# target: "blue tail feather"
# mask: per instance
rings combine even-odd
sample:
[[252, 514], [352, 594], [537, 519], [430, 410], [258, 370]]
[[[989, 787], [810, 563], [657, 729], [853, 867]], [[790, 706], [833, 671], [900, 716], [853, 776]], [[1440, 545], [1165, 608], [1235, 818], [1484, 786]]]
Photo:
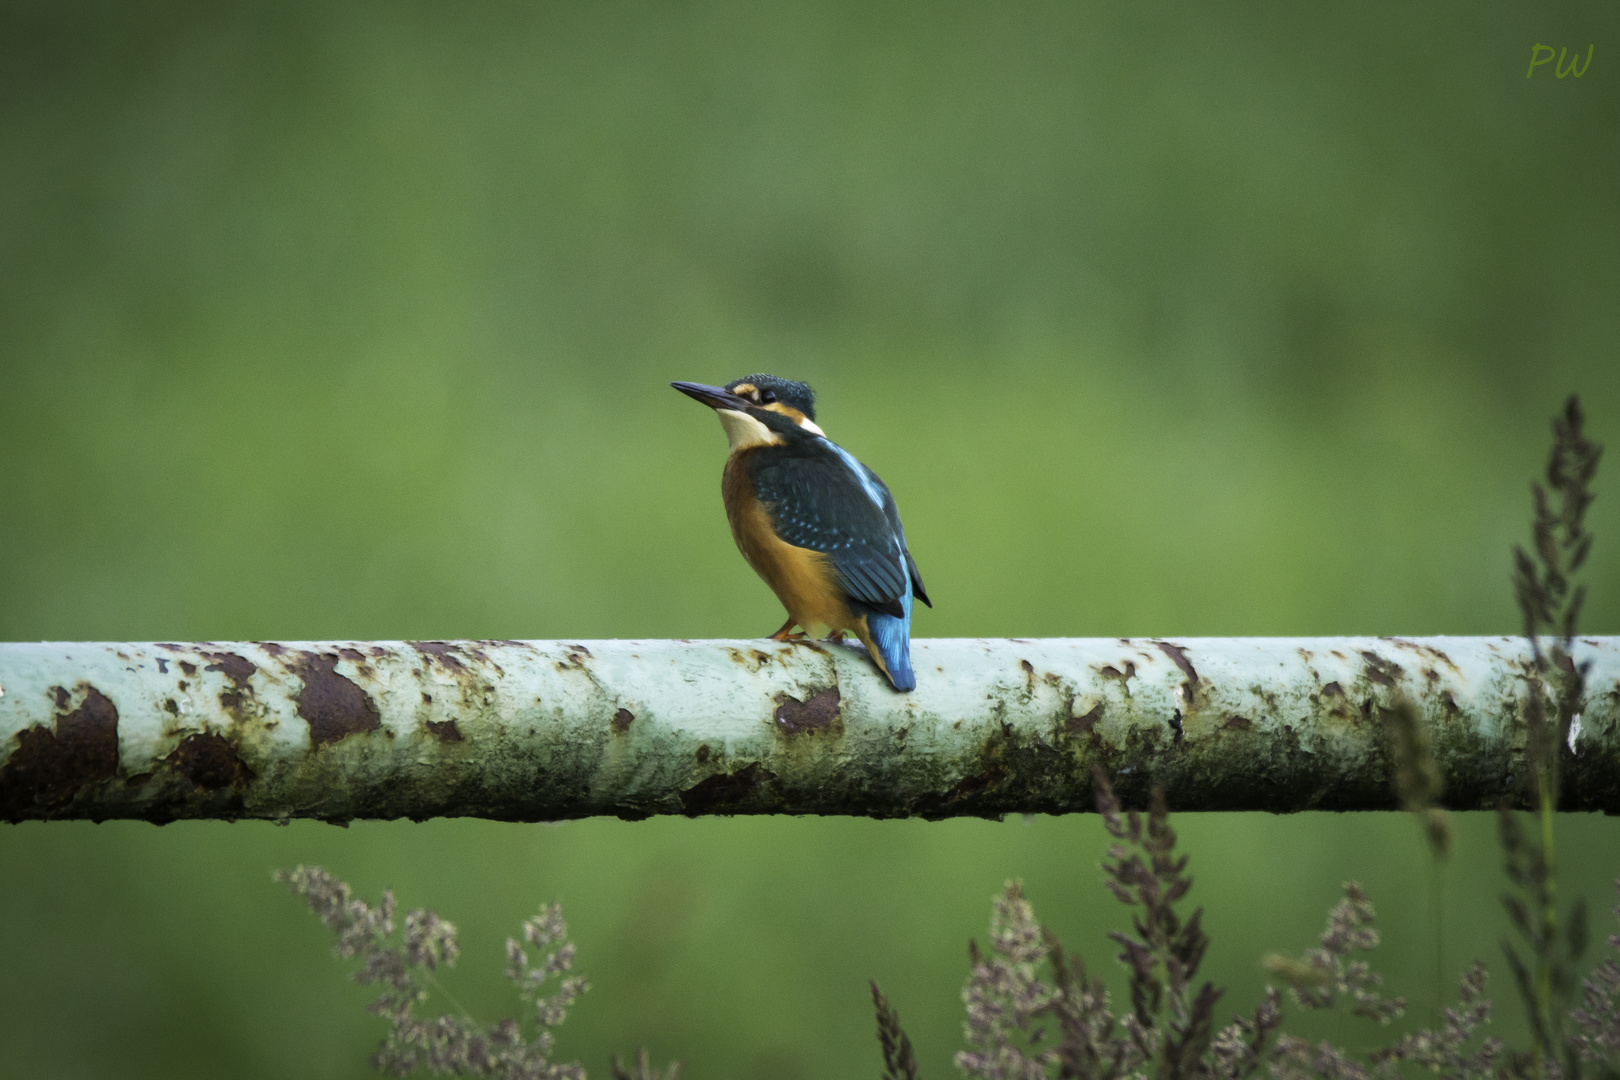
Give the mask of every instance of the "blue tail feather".
[[915, 689], [916, 681], [910, 658], [909, 636], [913, 602], [911, 581], [907, 580], [904, 593], [900, 598], [903, 616], [898, 617], [874, 611], [868, 613], [867, 626], [872, 642], [880, 653], [894, 687], [902, 692]]

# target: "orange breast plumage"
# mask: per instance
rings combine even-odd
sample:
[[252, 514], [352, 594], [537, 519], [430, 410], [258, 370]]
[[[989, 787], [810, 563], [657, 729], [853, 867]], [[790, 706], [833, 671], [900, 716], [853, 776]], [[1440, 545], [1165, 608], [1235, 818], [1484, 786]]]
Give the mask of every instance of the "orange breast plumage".
[[725, 467], [722, 488], [727, 515], [736, 544], [750, 565], [776, 594], [795, 623], [811, 633], [854, 630], [856, 619], [841, 589], [835, 583], [833, 567], [826, 554], [786, 543], [777, 535], [766, 507], [761, 503], [748, 476], [746, 462], [748, 451], [732, 454]]

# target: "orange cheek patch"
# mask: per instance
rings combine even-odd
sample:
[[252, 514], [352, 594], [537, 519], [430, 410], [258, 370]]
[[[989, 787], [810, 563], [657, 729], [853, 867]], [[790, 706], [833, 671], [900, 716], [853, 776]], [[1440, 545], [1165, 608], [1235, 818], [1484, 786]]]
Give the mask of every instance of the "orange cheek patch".
[[785, 416], [792, 420], [796, 424], [802, 425], [806, 418], [804, 414], [798, 410], [781, 402], [774, 402], [762, 407], [767, 411], [772, 411]]

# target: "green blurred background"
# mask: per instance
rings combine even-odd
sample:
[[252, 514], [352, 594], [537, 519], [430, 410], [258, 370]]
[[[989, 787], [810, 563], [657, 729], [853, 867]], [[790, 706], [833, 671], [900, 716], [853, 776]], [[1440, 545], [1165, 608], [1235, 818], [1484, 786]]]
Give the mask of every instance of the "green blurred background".
[[[0, 27], [0, 640], [748, 636], [774, 629], [780, 609], [732, 548], [717, 494], [724, 440], [712, 416], [665, 385], [768, 370], [814, 383], [825, 428], [890, 482], [938, 608], [918, 615], [918, 636], [1514, 633], [1508, 552], [1527, 532], [1527, 481], [1545, 462], [1548, 415], [1578, 389], [1598, 439], [1620, 446], [1620, 124], [1614, 4], [780, 3], [6, 3]], [[602, 1077], [611, 1051], [686, 1058], [690, 1080], [863, 1077], [879, 1068], [865, 979], [885, 984], [934, 1078], [953, 1073], [965, 952], [1004, 879], [1022, 876], [1039, 915], [1102, 969], [1123, 913], [1098, 885], [1104, 839], [1093, 817], [945, 823], [786, 819], [508, 824], [30, 824], [0, 828], [0, 1073], [22, 1077], [360, 1077], [380, 1029], [313, 918], [269, 880], [271, 868], [318, 861], [373, 895], [387, 884], [461, 925], [465, 953], [449, 985], [484, 1020], [510, 1010], [499, 944], [541, 900], [562, 900], [594, 986], [563, 1030], [560, 1049]], [[1412, 822], [1396, 815], [1182, 815], [1227, 1015], [1255, 999], [1261, 953], [1308, 946], [1344, 878], [1365, 881], [1385, 918], [1384, 968], [1424, 1022], [1467, 958], [1497, 959], [1499, 873], [1490, 818], [1461, 819], [1457, 858], [1437, 872]], [[1600, 475], [1587, 631], [1620, 632], [1620, 459]], [[1605, 910], [1620, 857], [1616, 822], [1575, 816], [1564, 821], [1565, 885]], [[1535, 42], [1599, 50], [1581, 79], [1524, 74]], [[1310, 1022], [1301, 1028], [1367, 1045], [1376, 1029]]]

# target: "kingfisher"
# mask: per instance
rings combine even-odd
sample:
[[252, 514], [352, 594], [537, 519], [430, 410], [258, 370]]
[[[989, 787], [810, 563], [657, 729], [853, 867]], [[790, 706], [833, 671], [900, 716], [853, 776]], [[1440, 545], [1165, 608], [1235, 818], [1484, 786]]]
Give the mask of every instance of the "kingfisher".
[[846, 631], [854, 634], [897, 691], [909, 691], [917, 685], [910, 658], [909, 633], [914, 598], [932, 607], [906, 541], [895, 500], [881, 478], [830, 439], [815, 421], [815, 396], [809, 385], [761, 373], [736, 379], [722, 387], [675, 381], [671, 386], [715, 410], [729, 440], [729, 451], [722, 478], [722, 495], [733, 537], [743, 556], [783, 603], [789, 618], [770, 638], [780, 641], [796, 640], [826, 630], [830, 641], [840, 641]]

